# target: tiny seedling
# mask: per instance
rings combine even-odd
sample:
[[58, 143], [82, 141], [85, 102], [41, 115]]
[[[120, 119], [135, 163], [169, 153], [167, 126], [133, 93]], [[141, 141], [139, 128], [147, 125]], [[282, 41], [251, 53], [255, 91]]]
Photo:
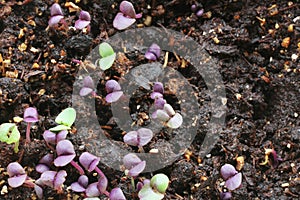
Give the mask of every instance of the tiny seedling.
[[170, 128], [175, 129], [180, 127], [183, 121], [183, 120], [182, 116], [178, 113], [175, 113], [175, 112], [171, 105], [166, 103], [165, 105], [164, 103], [164, 108], [162, 109], [158, 109], [156, 113], [157, 118], [162, 121], [167, 123], [165, 124]]
[[117, 81], [113, 80], [108, 80], [106, 83], [105, 87], [108, 94], [106, 96], [106, 100], [109, 104], [110, 103], [118, 101], [123, 94], [123, 91], [121, 91], [121, 87]]
[[104, 173], [100, 170], [97, 166], [100, 160], [100, 158], [88, 152], [85, 152], [80, 155], [79, 160], [80, 164], [89, 172], [91, 172], [95, 170], [101, 177], [105, 177]]
[[66, 137], [68, 133], [68, 131], [67, 130], [63, 130], [58, 133], [54, 133], [48, 130], [46, 130], [45, 132], [44, 130], [43, 137], [44, 139], [47, 144], [56, 144], [60, 141], [66, 139]]
[[91, 20], [91, 18], [89, 12], [82, 10], [80, 13], [79, 18], [75, 23], [75, 28], [80, 30], [86, 28], [87, 26], [88, 28]]
[[123, 138], [124, 142], [129, 145], [136, 146], [140, 147], [141, 148], [150, 142], [153, 136], [153, 131], [147, 128], [141, 128], [136, 131], [131, 131], [126, 134]]
[[164, 198], [164, 194], [168, 187], [169, 183], [169, 178], [164, 174], [156, 174], [156, 175], [152, 177], [150, 181], [148, 179], [144, 180], [143, 184], [144, 184], [140, 191], [139, 190], [138, 196], [140, 199], [141, 200], [147, 200], [151, 199], [160, 200]]
[[[261, 162], [260, 165], [265, 165], [269, 163], [273, 168], [276, 168], [278, 165], [280, 160], [281, 161], [283, 160], [279, 157], [278, 156], [276, 151], [272, 148], [273, 149], [265, 149], [265, 160], [262, 164]], [[269, 158], [269, 157], [271, 154], [273, 158], [271, 161]]]
[[166, 104], [166, 100], [162, 98], [155, 98], [154, 102], [154, 106], [155, 110], [152, 114], [153, 115], [151, 115], [153, 119], [156, 119], [157, 117], [157, 110], [161, 109], [159, 110], [162, 110], [163, 109], [165, 104]]
[[201, 4], [198, 5], [194, 4], [191, 6], [192, 13], [193, 11], [195, 13], [197, 17], [201, 17], [203, 15], [204, 11], [204, 9], [203, 9]]
[[159, 59], [161, 52], [161, 50], [160, 46], [156, 45], [158, 44], [153, 43], [148, 49], [146, 53], [145, 54], [145, 59], [146, 57], [149, 61], [150, 60], [154, 61]]
[[50, 11], [51, 16], [48, 22], [49, 27], [52, 27], [59, 23], [61, 21], [62, 21], [64, 17], [63, 14], [62, 10], [59, 4], [57, 3], [55, 3], [51, 6]]
[[0, 125], [0, 141], [5, 143], [10, 144], [14, 143], [14, 152], [17, 153], [18, 153], [19, 149], [17, 148], [19, 147], [20, 133], [17, 126], [13, 123], [4, 123]]
[[34, 186], [32, 179], [28, 177], [24, 169], [20, 164], [16, 162], [11, 162], [7, 167], [7, 172], [9, 176], [8, 181], [8, 183], [11, 187], [16, 188], [21, 186], [24, 184], [25, 186], [33, 188]]
[[142, 14], [136, 14], [135, 10], [132, 3], [127, 1], [122, 1], [120, 5], [120, 11], [115, 17], [113, 21], [113, 27], [119, 30], [123, 30], [127, 28], [136, 22], [136, 19], [142, 17]]
[[85, 96], [91, 94], [92, 94], [93, 97], [97, 96], [96, 95], [95, 89], [95, 85], [93, 80], [90, 76], [86, 76], [83, 80], [83, 87], [81, 89], [79, 94], [81, 95], [79, 96]]
[[62, 190], [63, 183], [64, 183], [66, 179], [67, 173], [65, 170], [64, 170], [57, 171], [46, 171], [42, 173], [40, 178], [34, 182], [37, 184], [37, 185], [42, 187], [44, 186], [48, 186], [55, 189], [56, 190], [60, 193], [64, 190]]
[[146, 161], [142, 161], [137, 155], [133, 153], [128, 153], [130, 154], [125, 155], [123, 159], [123, 163], [126, 169], [125, 174], [132, 177], [136, 177], [145, 169], [146, 165]]
[[68, 140], [62, 140], [57, 143], [56, 148], [57, 158], [54, 160], [54, 164], [56, 167], [60, 167], [65, 166], [70, 163], [72, 165], [78, 170], [81, 175], [85, 174], [84, 173], [83, 169], [72, 159], [74, 159], [76, 155], [73, 144]]
[[55, 122], [60, 125], [58, 125], [50, 129], [49, 130], [53, 132], [59, 132], [63, 130], [67, 130], [71, 129], [71, 127], [74, 122], [76, 118], [76, 112], [74, 108], [66, 108], [56, 117]]
[[89, 181], [87, 176], [85, 175], [81, 175], [78, 179], [78, 181], [77, 182], [73, 182], [71, 185], [71, 189], [76, 192], [85, 192], [86, 189], [88, 185], [88, 181]]
[[99, 45], [99, 53], [101, 57], [99, 61], [100, 68], [103, 70], [106, 70], [110, 68], [113, 64], [116, 58], [116, 54], [110, 44], [104, 42]]
[[162, 83], [160, 82], [155, 82], [153, 86], [153, 91], [150, 95], [151, 99], [163, 98], [164, 91], [164, 87]]
[[31, 123], [37, 122], [38, 120], [38, 113], [36, 109], [37, 108], [29, 107], [25, 109], [23, 119], [26, 123], [27, 121], [26, 137], [26, 143], [30, 143], [30, 133]]
[[236, 188], [240, 187], [242, 180], [242, 176], [241, 172], [236, 171], [236, 169], [230, 164], [226, 164], [222, 166], [220, 171], [222, 176], [225, 181], [225, 187], [232, 191], [233, 190], [238, 189]]
[[50, 167], [54, 160], [54, 158], [53, 154], [47, 153], [49, 154], [47, 154], [40, 159], [39, 164], [37, 164], [36, 168], [35, 168], [37, 172], [42, 173], [46, 171], [50, 170]]

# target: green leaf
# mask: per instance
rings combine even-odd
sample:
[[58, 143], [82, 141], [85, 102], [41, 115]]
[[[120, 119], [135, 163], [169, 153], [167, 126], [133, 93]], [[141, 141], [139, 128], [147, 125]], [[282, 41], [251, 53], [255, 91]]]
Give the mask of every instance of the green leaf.
[[[67, 108], [65, 109], [56, 117], [55, 122], [61, 125], [64, 125], [68, 127], [71, 127], [74, 122], [76, 118], [76, 112], [74, 108]], [[62, 129], [65, 130], [67, 129]]]
[[115, 52], [114, 54], [110, 55], [106, 57], [101, 58], [99, 62], [100, 67], [102, 70], [106, 70], [110, 68], [113, 64], [115, 60], [116, 56]]
[[166, 189], [168, 188], [169, 182], [169, 178], [164, 174], [157, 174], [151, 178], [150, 185], [156, 190], [161, 193], [165, 193]]
[[0, 141], [3, 142], [7, 142], [7, 141], [9, 138], [10, 133], [14, 126], [17, 126], [13, 123], [4, 123], [0, 125]]
[[49, 129], [51, 132], [60, 132], [60, 131], [72, 129], [68, 126], [64, 125], [58, 125], [54, 127]]
[[16, 153], [20, 150], [18, 149], [20, 137], [20, 133], [17, 126], [13, 123], [5, 123], [0, 125], [0, 141], [2, 142], [6, 142], [8, 144], [15, 143], [14, 150], [15, 154]]
[[144, 185], [142, 189], [139, 191], [138, 196], [140, 200], [160, 200], [164, 198], [164, 194], [159, 193], [154, 191], [153, 190], [149, 184], [145, 185]]
[[20, 137], [20, 133], [16, 125], [14, 125], [11, 129], [10, 135], [7, 140], [6, 143], [8, 144], [17, 143], [19, 141]]
[[109, 44], [105, 42], [104, 42], [100, 44], [99, 47], [99, 54], [100, 54], [102, 58], [104, 58], [111, 55], [115, 53], [113, 49], [110, 44]]

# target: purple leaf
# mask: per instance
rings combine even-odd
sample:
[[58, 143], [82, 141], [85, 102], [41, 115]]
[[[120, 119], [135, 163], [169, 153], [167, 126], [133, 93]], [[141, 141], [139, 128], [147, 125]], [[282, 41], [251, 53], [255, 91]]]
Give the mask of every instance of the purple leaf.
[[223, 200], [228, 200], [232, 198], [232, 196], [231, 192], [221, 192], [220, 195], [220, 199]]
[[153, 90], [154, 92], [158, 92], [162, 94], [164, 93], [164, 87], [162, 83], [160, 82], [155, 82], [153, 86]]
[[14, 162], [10, 163], [7, 167], [7, 172], [10, 178], [11, 177], [21, 175], [26, 174], [25, 170], [24, 169], [20, 164], [16, 162]]
[[82, 10], [80, 13], [79, 19], [87, 21], [91, 21], [91, 17], [89, 13], [89, 12]]
[[224, 180], [226, 180], [235, 175], [238, 173], [234, 167], [235, 166], [233, 166], [230, 164], [226, 164], [222, 166], [220, 171], [222, 176]]
[[234, 190], [238, 188], [239, 187], [240, 187], [242, 180], [242, 174], [240, 173], [238, 173], [228, 179], [227, 181], [226, 179], [225, 186], [230, 190]]
[[126, 169], [130, 169], [135, 166], [141, 162], [142, 162], [140, 158], [135, 154], [131, 153], [130, 153], [126, 155], [125, 155], [123, 159], [123, 163]]
[[54, 189], [59, 190], [61, 190], [62, 186], [66, 179], [64, 178], [68, 175], [67, 174], [65, 170], [61, 170], [59, 171], [58, 171], [54, 179], [53, 183]]
[[86, 76], [83, 80], [83, 86], [89, 88], [94, 89], [95, 87], [93, 79], [89, 76]]
[[139, 192], [142, 188], [144, 184], [142, 182], [138, 182], [136, 185], [136, 191]]
[[51, 7], [50, 10], [51, 16], [59, 15], [63, 15], [62, 9], [61, 8], [59, 4], [58, 3], [54, 3]]
[[98, 190], [102, 193], [104, 193], [105, 192], [107, 188], [108, 182], [107, 178], [105, 176], [101, 176], [98, 181], [98, 185], [96, 186], [98, 186]]
[[108, 80], [105, 85], [105, 86], [107, 93], [111, 93], [113, 92], [120, 91], [121, 89], [121, 87], [117, 81], [113, 80]]
[[107, 95], [106, 97], [106, 101], [109, 103], [115, 102], [118, 101], [123, 94], [123, 92], [121, 91], [115, 91], [117, 92], [113, 92]]
[[39, 185], [35, 184], [34, 187], [35, 192], [37, 196], [39, 199], [43, 199], [43, 190]]
[[80, 30], [86, 27], [90, 24], [90, 21], [87, 21], [79, 19], [75, 21], [75, 28], [79, 30]]
[[71, 162], [75, 157], [76, 155], [75, 153], [73, 144], [68, 140], [62, 140], [58, 142], [56, 146], [56, 151], [58, 156], [54, 161], [54, 165], [58, 167], [60, 166], [64, 166]]
[[150, 98], [153, 99], [163, 98], [163, 94], [162, 94], [158, 92], [153, 92], [150, 94]]
[[183, 120], [182, 116], [178, 113], [177, 113], [170, 119], [169, 120], [167, 123], [167, 126], [171, 128], [175, 129], [181, 126], [181, 125], [183, 121]]
[[129, 171], [128, 175], [132, 177], [136, 177], [145, 169], [146, 165], [146, 161], [143, 161], [141, 162], [129, 170]]
[[94, 182], [96, 183], [93, 183], [89, 185], [88, 186], [85, 191], [86, 196], [89, 197], [96, 197], [100, 195], [101, 194], [99, 190], [98, 189], [97, 184], [98, 186], [98, 182]]
[[43, 136], [44, 140], [48, 143], [53, 144], [55, 144], [60, 141], [65, 139], [68, 133], [68, 131], [67, 130], [63, 130], [58, 133], [57, 134], [52, 132], [48, 130], [46, 130], [45, 132], [44, 130]]
[[[153, 43], [148, 49], [146, 53], [145, 52], [145, 57], [149, 60], [154, 60], [152, 61], [159, 59], [161, 53], [161, 49], [160, 48], [157, 44]], [[161, 84], [160, 86], [162, 86], [162, 92], [158, 91], [156, 92], [159, 92], [163, 94], [163, 87], [162, 83], [158, 82], [155, 82]], [[154, 86], [155, 88], [155, 85]], [[154, 90], [155, 92], [155, 89]]]
[[136, 22], [136, 19], [135, 18], [131, 18], [124, 16], [125, 15], [121, 12], [118, 12], [113, 21], [113, 27], [119, 30], [123, 30], [129, 27]]
[[46, 171], [42, 173], [40, 178], [36, 181], [37, 184], [42, 185], [48, 186], [53, 188], [54, 186], [54, 180], [57, 173], [56, 171]]
[[174, 116], [175, 114], [175, 112], [172, 106], [171, 105], [166, 103], [165, 105], [164, 103], [164, 110], [169, 116], [170, 117]]
[[119, 188], [115, 188], [111, 190], [109, 197], [110, 200], [126, 200], [126, 199], [121, 189]]
[[38, 113], [36, 109], [37, 108], [29, 107], [25, 109], [24, 115], [23, 117], [25, 122], [29, 123], [32, 122], [37, 122], [38, 120]]
[[8, 178], [8, 183], [11, 187], [15, 188], [20, 186], [23, 185], [23, 184], [25, 181], [27, 177], [27, 175], [25, 174], [21, 175], [19, 175], [12, 177]]
[[42, 158], [39, 162], [39, 163], [36, 167], [36, 171], [40, 173], [42, 173], [49, 170], [50, 169], [50, 165], [51, 165], [54, 159], [53, 154], [47, 153], [49, 154], [47, 154], [44, 156]]
[[138, 133], [138, 142], [139, 142], [138, 146], [143, 146], [149, 143], [151, 140], [153, 136], [153, 132], [149, 129], [145, 128], [141, 128], [137, 131]]
[[88, 185], [88, 177], [85, 175], [81, 175], [78, 179], [78, 181], [71, 184], [71, 189], [76, 192], [84, 192]]
[[80, 96], [85, 96], [93, 92], [93, 89], [85, 87], [81, 88], [81, 89], [79, 93]]
[[163, 109], [164, 108], [164, 104], [166, 104], [166, 100], [162, 98], [157, 98], [156, 100], [155, 98], [154, 105], [154, 106], [156, 110], [159, 109]]
[[84, 168], [88, 171], [90, 172], [94, 170], [97, 166], [100, 160], [100, 158], [88, 152], [85, 152], [81, 154], [79, 158], [79, 161]]
[[49, 19], [48, 24], [50, 27], [51, 27], [59, 23], [64, 17], [60, 15], [55, 15], [57, 16], [53, 16]]
[[125, 136], [124, 134], [123, 140], [126, 144], [134, 146], [138, 146], [139, 145], [138, 138], [138, 132], [136, 131], [132, 131], [128, 132]]
[[124, 15], [129, 17], [132, 18], [136, 18], [136, 13], [132, 3], [127, 1], [122, 1], [120, 5], [120, 10]]

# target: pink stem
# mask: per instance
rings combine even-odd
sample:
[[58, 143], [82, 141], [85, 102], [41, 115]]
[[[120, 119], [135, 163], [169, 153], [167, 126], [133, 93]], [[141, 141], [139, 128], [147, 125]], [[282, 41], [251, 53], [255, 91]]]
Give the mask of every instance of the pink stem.
[[79, 164], [77, 163], [76, 162], [72, 160], [70, 163], [72, 165], [79, 171], [80, 175], [83, 175], [84, 173], [84, 171], [81, 166], [77, 165]]
[[30, 143], [31, 139], [30, 141], [30, 133], [31, 123], [29, 122], [27, 123], [26, 136], [26, 143]]
[[96, 166], [95, 170], [100, 176], [105, 177], [104, 173], [97, 167]]
[[34, 184], [32, 179], [28, 177], [27, 178], [24, 183], [24, 186], [31, 188], [34, 188], [35, 184]]
[[103, 194], [105, 194], [108, 198], [110, 195], [111, 194], [107, 191], [103, 192]]

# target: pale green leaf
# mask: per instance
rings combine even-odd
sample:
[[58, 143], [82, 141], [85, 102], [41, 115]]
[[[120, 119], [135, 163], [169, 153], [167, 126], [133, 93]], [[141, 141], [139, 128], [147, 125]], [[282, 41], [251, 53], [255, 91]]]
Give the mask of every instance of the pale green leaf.
[[[68, 127], [71, 127], [74, 122], [76, 118], [76, 112], [74, 108], [67, 108], [65, 109], [56, 117], [55, 122], [61, 125], [64, 125]], [[65, 128], [64, 130], [66, 130]]]

